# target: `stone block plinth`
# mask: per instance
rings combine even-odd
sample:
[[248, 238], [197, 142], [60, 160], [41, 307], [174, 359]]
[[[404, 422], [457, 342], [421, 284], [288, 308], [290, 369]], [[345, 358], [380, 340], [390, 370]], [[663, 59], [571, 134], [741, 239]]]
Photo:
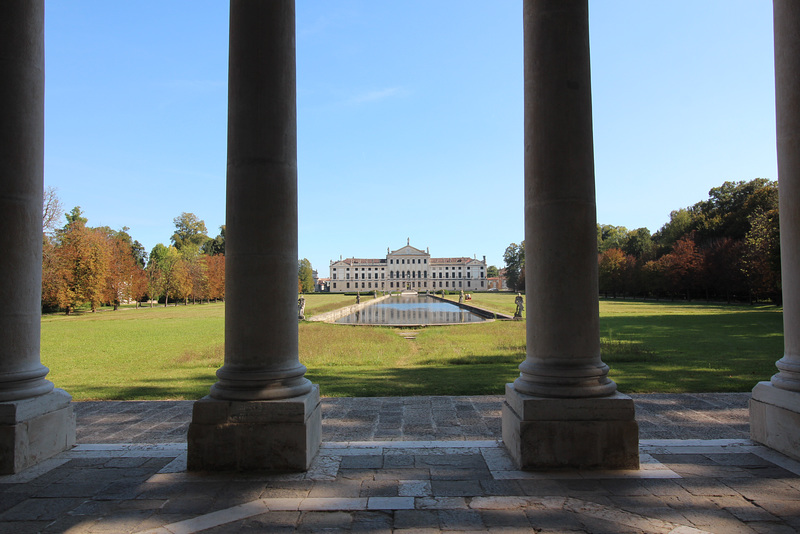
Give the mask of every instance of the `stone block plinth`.
[[205, 397], [194, 404], [192, 421], [188, 431], [188, 447], [187, 468], [192, 471], [238, 471], [249, 470], [282, 472], [307, 470], [318, 451], [321, 443], [321, 415], [319, 387], [315, 384], [310, 392], [302, 396], [278, 400], [250, 401], [237, 401], [221, 400]]
[[505, 446], [518, 467], [525, 470], [563, 468], [598, 469], [639, 469], [638, 426], [635, 420], [635, 410], [631, 397], [618, 393], [607, 397], [585, 398], [555, 398], [535, 397], [517, 392], [511, 384], [507, 384], [505, 399], [502, 410], [502, 435]]
[[800, 393], [777, 388], [770, 382], [759, 382], [753, 390], [750, 402], [750, 427], [751, 439], [778, 451], [796, 460], [800, 460]]
[[27, 399], [0, 403], [0, 475], [17, 473], [74, 446], [76, 438], [76, 423], [70, 395], [61, 389], [55, 389], [46, 394]]

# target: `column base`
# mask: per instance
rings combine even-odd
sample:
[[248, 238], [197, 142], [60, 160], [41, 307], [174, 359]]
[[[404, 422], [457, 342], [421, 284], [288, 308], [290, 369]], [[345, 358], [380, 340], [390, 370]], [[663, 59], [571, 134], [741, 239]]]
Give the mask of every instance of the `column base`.
[[504, 443], [512, 458], [519, 468], [525, 470], [563, 468], [596, 469], [639, 469], [638, 426], [635, 420], [635, 408], [631, 398], [620, 393], [605, 397], [575, 399], [535, 397], [517, 392], [511, 384], [507, 384], [505, 399], [502, 410], [502, 435]]
[[800, 393], [781, 389], [776, 387], [770, 382], [764, 381], [757, 384], [753, 390], [750, 402], [750, 429], [751, 439], [786, 455], [796, 460], [800, 460]]
[[321, 443], [321, 414], [319, 386], [314, 383], [311, 392], [301, 396], [286, 399], [259, 401], [235, 401], [214, 399], [207, 396], [194, 403], [192, 420], [188, 432], [188, 446], [187, 469], [191, 471], [236, 471], [249, 470], [283, 472], [307, 470], [318, 451]]
[[0, 475], [17, 473], [74, 446], [76, 439], [76, 422], [70, 396], [65, 390], [54, 389], [48, 393], [32, 398], [0, 403]]

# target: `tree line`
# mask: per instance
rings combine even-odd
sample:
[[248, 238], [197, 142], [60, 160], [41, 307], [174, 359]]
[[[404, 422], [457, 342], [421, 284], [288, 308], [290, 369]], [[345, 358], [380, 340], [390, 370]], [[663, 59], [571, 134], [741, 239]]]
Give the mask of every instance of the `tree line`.
[[[647, 228], [629, 230], [623, 226], [597, 225], [599, 288], [604, 295], [613, 297], [622, 296], [691, 299], [695, 298], [748, 301], [771, 300], [777, 302], [780, 298], [780, 255], [778, 182], [758, 177], [750, 181], [728, 182], [709, 190], [709, 198], [688, 207], [671, 212], [669, 221], [653, 235]], [[504, 257], [509, 286], [516, 290], [524, 289], [524, 242], [519, 245], [512, 243], [506, 250]]]
[[207, 301], [225, 298], [225, 293], [225, 226], [220, 227], [220, 234], [214, 238], [209, 238], [204, 222], [191, 213], [183, 213], [174, 219], [176, 229], [169, 246], [159, 243], [147, 254], [143, 246], [129, 235], [127, 226], [118, 231], [107, 227], [90, 227], [80, 208], [76, 207], [66, 214], [66, 223], [61, 228], [56, 225], [63, 211], [54, 190], [49, 188], [45, 191], [43, 214], [42, 308], [47, 311], [62, 310], [69, 314], [77, 308], [88, 305], [94, 312], [100, 305], [111, 305], [115, 310], [123, 303], [155, 302], [169, 303]]

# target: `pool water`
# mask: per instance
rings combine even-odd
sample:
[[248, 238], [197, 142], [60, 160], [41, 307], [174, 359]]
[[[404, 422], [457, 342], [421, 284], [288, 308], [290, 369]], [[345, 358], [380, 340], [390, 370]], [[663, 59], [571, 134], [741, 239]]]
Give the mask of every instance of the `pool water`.
[[485, 319], [452, 303], [444, 302], [424, 295], [422, 296], [394, 296], [335, 321], [339, 324], [392, 325], [437, 325], [471, 323], [486, 321]]

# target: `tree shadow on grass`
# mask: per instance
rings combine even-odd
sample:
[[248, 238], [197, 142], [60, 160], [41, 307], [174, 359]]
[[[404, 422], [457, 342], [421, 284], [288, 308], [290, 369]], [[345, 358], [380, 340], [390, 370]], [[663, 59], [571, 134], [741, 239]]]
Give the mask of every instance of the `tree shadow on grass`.
[[333, 369], [321, 368], [310, 369], [306, 375], [311, 380], [320, 385], [321, 394], [325, 396], [416, 396], [439, 395], [502, 395], [506, 383], [515, 379], [519, 375], [516, 362], [512, 364], [493, 364], [413, 367], [381, 369], [339, 368]]
[[745, 312], [703, 315], [615, 316], [601, 318], [601, 337], [611, 340], [639, 343], [648, 353], [641, 358], [633, 356], [618, 357], [611, 353], [602, 355], [603, 359], [611, 368], [609, 376], [618, 383], [620, 390], [630, 392], [739, 392], [750, 391], [758, 381], [767, 380], [776, 372], [775, 362], [783, 353], [782, 314], [754, 310]]
[[198, 373], [191, 376], [185, 376], [177, 380], [171, 377], [157, 378], [136, 379], [125, 385], [77, 385], [73, 387], [63, 386], [72, 396], [74, 400], [84, 401], [97, 400], [196, 400], [208, 395], [211, 386], [215, 381], [214, 374]]

